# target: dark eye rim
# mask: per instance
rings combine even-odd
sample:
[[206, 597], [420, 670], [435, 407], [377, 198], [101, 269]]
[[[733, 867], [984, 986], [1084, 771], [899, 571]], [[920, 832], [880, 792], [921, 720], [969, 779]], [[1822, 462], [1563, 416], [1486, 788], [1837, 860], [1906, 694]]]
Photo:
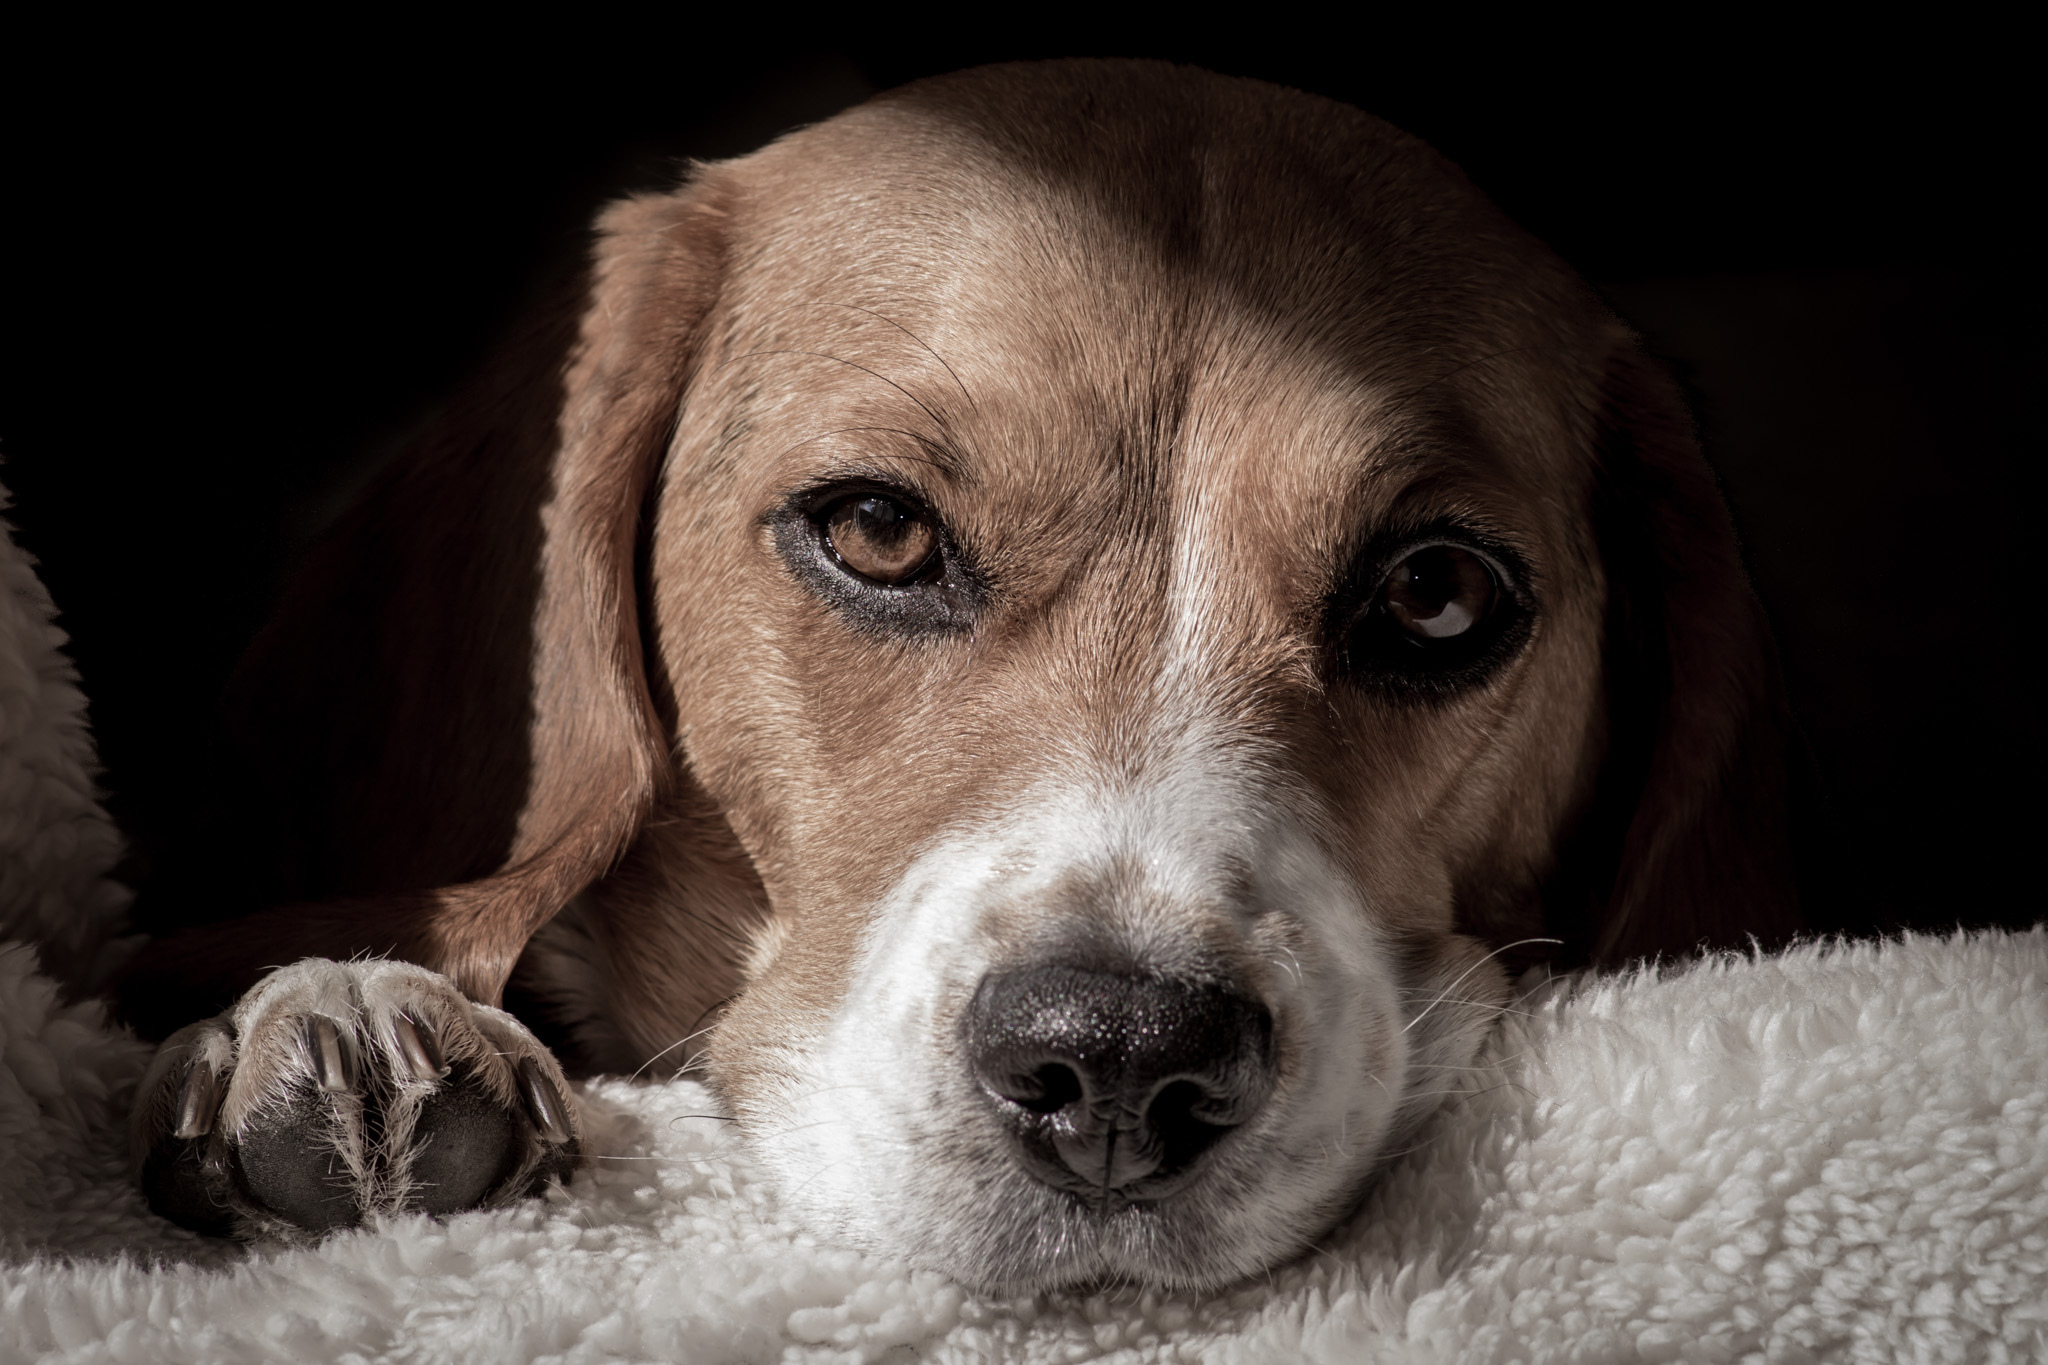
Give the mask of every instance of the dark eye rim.
[[[790, 493], [767, 517], [778, 554], [801, 583], [856, 628], [868, 633], [902, 637], [953, 634], [969, 630], [986, 594], [984, 584], [945, 521], [919, 493], [892, 481], [863, 477], [827, 479]], [[832, 543], [826, 526], [832, 513], [853, 498], [884, 497], [931, 524], [937, 541], [924, 566], [909, 579], [892, 585], [869, 577], [845, 562]]]
[[[1376, 538], [1356, 559], [1328, 603], [1326, 635], [1331, 675], [1361, 689], [1407, 701], [1446, 702], [1481, 687], [1518, 653], [1533, 632], [1538, 606], [1528, 565], [1514, 549], [1495, 538], [1455, 523], [1441, 523]], [[1440, 641], [1423, 640], [1403, 629], [1388, 610], [1383, 590], [1387, 578], [1402, 561], [1435, 547], [1454, 548], [1476, 557], [1492, 576], [1496, 593], [1494, 609], [1467, 633]]]

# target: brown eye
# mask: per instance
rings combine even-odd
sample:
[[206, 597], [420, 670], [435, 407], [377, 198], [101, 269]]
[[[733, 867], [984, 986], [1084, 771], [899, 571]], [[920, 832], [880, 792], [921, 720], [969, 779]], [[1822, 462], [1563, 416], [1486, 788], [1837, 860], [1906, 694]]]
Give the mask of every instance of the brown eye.
[[1329, 601], [1331, 664], [1337, 674], [1353, 684], [1388, 696], [1431, 704], [1450, 701], [1484, 684], [1530, 640], [1538, 606], [1528, 570], [1514, 550], [1453, 525], [1412, 531], [1403, 548], [1366, 546]]
[[902, 585], [914, 579], [932, 562], [939, 538], [933, 522], [894, 499], [876, 494], [848, 497], [830, 508], [823, 523], [828, 546], [847, 569], [888, 587]]
[[1493, 574], [1480, 557], [1454, 546], [1439, 545], [1422, 548], [1399, 563], [1387, 577], [1382, 590], [1388, 613], [1402, 630], [1417, 643], [1452, 639], [1466, 634], [1487, 618], [1494, 606], [1498, 591]]

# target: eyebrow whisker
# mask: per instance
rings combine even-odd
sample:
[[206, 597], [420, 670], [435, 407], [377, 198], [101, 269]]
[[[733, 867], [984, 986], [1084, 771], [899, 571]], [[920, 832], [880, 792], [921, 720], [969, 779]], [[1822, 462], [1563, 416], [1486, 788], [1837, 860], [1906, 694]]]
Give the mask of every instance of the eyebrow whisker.
[[753, 350], [723, 361], [718, 369], [747, 359], [765, 356], [790, 355], [825, 359], [855, 369], [892, 387], [917, 406], [942, 430], [949, 430], [946, 420], [924, 402], [902, 385], [873, 369], [850, 360], [824, 352], [792, 348]]
[[851, 304], [837, 304], [836, 306], [867, 314], [903, 332], [930, 354], [947, 372], [975, 412], [979, 413], [978, 404], [952, 367], [929, 343], [898, 321], [874, 310]]

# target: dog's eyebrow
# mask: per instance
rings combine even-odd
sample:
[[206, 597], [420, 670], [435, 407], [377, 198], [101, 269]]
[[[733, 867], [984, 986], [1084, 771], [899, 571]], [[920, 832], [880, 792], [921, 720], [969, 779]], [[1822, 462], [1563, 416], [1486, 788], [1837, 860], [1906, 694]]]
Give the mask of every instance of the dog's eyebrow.
[[1476, 490], [1492, 488], [1513, 465], [1480, 415], [1483, 405], [1475, 405], [1460, 393], [1437, 388], [1457, 375], [1511, 353], [1506, 350], [1475, 359], [1405, 391], [1374, 397], [1355, 431], [1357, 444], [1356, 492], [1366, 494], [1370, 485], [1391, 483], [1406, 495], [1419, 484], [1456, 480], [1460, 474], [1470, 474]]
[[1416, 387], [1395, 397], [1389, 407], [1396, 411], [1426, 394], [1433, 388], [1475, 368], [1533, 348], [1529, 345], [1521, 344], [1481, 355], [1456, 365]]
[[1431, 460], [1428, 451], [1416, 458], [1403, 460], [1398, 468], [1374, 470], [1374, 475], [1389, 475], [1392, 492], [1372, 499], [1372, 509], [1357, 522], [1355, 547], [1374, 537], [1404, 535], [1427, 526], [1449, 523], [1484, 536], [1522, 554], [1529, 533], [1512, 514], [1512, 504], [1503, 502], [1488, 479], [1457, 461]]
[[[903, 437], [924, 454], [911, 454], [898, 450], [875, 452], [871, 459], [896, 460], [927, 465], [951, 483], [968, 485], [974, 482], [970, 472], [950, 448], [926, 435], [903, 428], [877, 425], [861, 425], [836, 428], [814, 434], [783, 448], [777, 455], [778, 460], [807, 445], [841, 435], [879, 433]], [[857, 461], [842, 461], [833, 466], [832, 477], [871, 477], [875, 470]]]
[[720, 369], [747, 359], [767, 356], [790, 355], [826, 359], [860, 371], [888, 385], [901, 393], [926, 414], [941, 431], [950, 430], [949, 425], [941, 415], [902, 385], [869, 367], [830, 353], [799, 348], [766, 348], [735, 355], [720, 363]]
[[1394, 548], [1414, 535], [1451, 527], [1484, 539], [1513, 558], [1508, 570], [1532, 590], [1540, 579], [1541, 545], [1510, 499], [1504, 501], [1495, 471], [1506, 462], [1495, 448], [1455, 405], [1432, 404], [1431, 421], [1404, 423], [1404, 429], [1375, 441], [1369, 438], [1347, 481], [1345, 529], [1331, 545], [1332, 590], [1365, 559]]
[[[764, 321], [775, 319], [787, 314], [809, 308], [835, 308], [857, 313], [883, 323], [907, 336], [934, 359], [946, 371], [973, 411], [979, 413], [978, 403], [959, 375], [941, 353], [920, 335], [898, 320], [874, 309], [859, 305], [829, 300], [818, 300], [804, 303], [787, 305], [764, 314]], [[775, 354], [769, 350], [749, 354]], [[744, 359], [744, 356], [734, 356], [732, 360]]]

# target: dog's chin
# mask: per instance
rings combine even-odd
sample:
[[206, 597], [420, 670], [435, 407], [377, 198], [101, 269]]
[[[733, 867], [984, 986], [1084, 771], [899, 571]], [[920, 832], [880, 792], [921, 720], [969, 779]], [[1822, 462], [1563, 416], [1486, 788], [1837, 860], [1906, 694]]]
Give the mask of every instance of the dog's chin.
[[1217, 1289], [1281, 1265], [1303, 1253], [1355, 1208], [1369, 1185], [1440, 1103], [1439, 1091], [1388, 1112], [1377, 1134], [1353, 1134], [1341, 1145], [1324, 1135], [1308, 1145], [1265, 1138], [1234, 1139], [1209, 1159], [1199, 1174], [1162, 1199], [1136, 1202], [1111, 1194], [1093, 1198], [1044, 1185], [1021, 1169], [1003, 1143], [965, 1144], [924, 1164], [925, 1175], [912, 1190], [889, 1196], [877, 1189], [865, 1209], [818, 1196], [817, 1182], [791, 1170], [778, 1182], [797, 1221], [874, 1254], [943, 1273], [980, 1292], [997, 1296], [1136, 1285], [1189, 1293]]
[[1301, 1153], [1245, 1152], [1160, 1201], [1134, 1202], [1112, 1197], [1095, 1199], [1049, 1188], [1015, 1169], [1000, 1150], [991, 1149], [981, 1166], [983, 1179], [962, 1185], [965, 1193], [927, 1210], [922, 1230], [893, 1247], [875, 1246], [922, 1267], [944, 1272], [982, 1292], [998, 1296], [1136, 1285], [1189, 1292], [1220, 1288], [1296, 1257], [1354, 1207], [1377, 1162], [1369, 1160], [1334, 1166]]
[[1292, 1153], [1250, 1144], [1233, 1159], [1220, 1159], [1164, 1199], [1137, 1202], [1112, 1193], [1094, 1198], [1049, 1187], [1019, 1168], [1001, 1144], [993, 1143], [930, 1162], [917, 1188], [888, 1195], [877, 1189], [865, 1208], [817, 1196], [816, 1184], [790, 1171], [779, 1182], [787, 1209], [801, 1225], [878, 1256], [941, 1272], [979, 1292], [1000, 1296], [1132, 1285], [1187, 1291], [1214, 1290], [1297, 1256], [1352, 1208], [1378, 1163], [1371, 1156], [1389, 1145], [1384, 1135], [1363, 1161], [1333, 1162], [1330, 1154]]

